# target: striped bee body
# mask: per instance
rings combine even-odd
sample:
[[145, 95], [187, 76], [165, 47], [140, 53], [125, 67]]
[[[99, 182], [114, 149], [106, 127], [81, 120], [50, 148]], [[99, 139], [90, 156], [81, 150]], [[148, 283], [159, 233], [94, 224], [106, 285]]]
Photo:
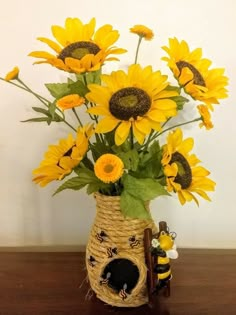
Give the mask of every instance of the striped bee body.
[[167, 285], [167, 282], [171, 279], [172, 275], [171, 277], [170, 259], [168, 257], [164, 257], [158, 256], [157, 261], [157, 265], [155, 266], [154, 271], [155, 272], [157, 273], [158, 283], [158, 287], [161, 288]]
[[108, 258], [112, 258], [114, 256], [112, 255], [117, 255], [118, 251], [117, 253], [117, 248], [116, 247], [112, 248], [113, 247], [108, 247], [107, 250], [107, 254]]
[[127, 289], [127, 285], [128, 284], [124, 283], [123, 287], [119, 292], [119, 296], [123, 299], [121, 300], [125, 300], [128, 296], [126, 291]]
[[123, 288], [121, 291], [120, 289], [119, 296], [123, 299], [121, 300], [125, 300], [127, 298], [127, 294], [125, 290]]
[[105, 242], [105, 240], [107, 236], [107, 235], [104, 231], [100, 231], [102, 232], [96, 234], [97, 241], [98, 240], [101, 244], [104, 240]]
[[172, 234], [162, 231], [157, 239], [153, 239], [152, 242], [152, 254], [156, 259], [156, 265], [154, 266], [154, 270], [153, 270], [157, 275], [158, 282], [156, 288], [156, 292], [160, 289], [164, 287], [168, 287], [170, 281], [172, 277], [170, 263], [170, 258], [174, 259], [178, 258], [178, 253], [176, 250], [176, 246], [174, 243], [174, 237], [172, 232]]
[[135, 236], [131, 236], [129, 239], [129, 243], [131, 248], [134, 248], [139, 246], [140, 244], [140, 240], [136, 239], [136, 237]]

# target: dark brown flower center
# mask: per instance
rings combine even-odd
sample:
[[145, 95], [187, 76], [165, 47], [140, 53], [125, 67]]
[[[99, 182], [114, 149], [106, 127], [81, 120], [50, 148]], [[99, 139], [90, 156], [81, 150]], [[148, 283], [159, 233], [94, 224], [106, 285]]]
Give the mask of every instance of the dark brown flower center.
[[177, 164], [178, 168], [178, 172], [176, 177], [175, 178], [174, 182], [180, 184], [182, 189], [186, 189], [191, 185], [192, 179], [192, 173], [191, 168], [188, 162], [183, 155], [178, 152], [175, 152], [172, 156], [170, 163], [170, 164], [175, 163]]
[[[197, 85], [199, 85], [205, 87], [206, 85], [203, 77], [199, 71], [191, 64], [185, 61], [178, 61], [176, 64], [181, 74], [182, 69], [186, 67], [193, 73], [193, 83]], [[188, 81], [187, 83], [189, 83]]]
[[93, 54], [96, 55], [100, 50], [100, 49], [96, 44], [86, 41], [79, 41], [81, 42], [76, 42], [69, 45], [62, 50], [58, 57], [60, 59], [64, 61], [66, 57], [71, 57], [75, 59], [82, 59], [85, 55], [89, 54]]
[[139, 88], [133, 87], [128, 87], [120, 90], [113, 94], [109, 102], [109, 106], [111, 114], [118, 119], [123, 120], [128, 120], [131, 118], [137, 119], [137, 116], [142, 116], [147, 113], [151, 106], [151, 100], [148, 94], [143, 90]]

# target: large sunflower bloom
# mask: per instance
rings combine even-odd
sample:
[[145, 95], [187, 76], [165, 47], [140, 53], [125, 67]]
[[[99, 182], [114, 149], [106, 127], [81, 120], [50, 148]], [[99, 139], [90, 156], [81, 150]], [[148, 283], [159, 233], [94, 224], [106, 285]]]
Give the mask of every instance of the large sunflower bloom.
[[49, 183], [54, 180], [61, 180], [73, 170], [79, 163], [82, 160], [88, 149], [88, 140], [92, 133], [92, 128], [90, 124], [86, 126], [78, 129], [77, 136], [75, 140], [71, 134], [68, 135], [67, 139], [61, 139], [57, 145], [50, 145], [47, 152], [45, 153], [43, 161], [40, 163], [39, 167], [32, 171], [35, 176], [33, 181], [43, 187]]
[[127, 73], [121, 70], [113, 72], [109, 75], [102, 75], [101, 78], [104, 84], [103, 86], [92, 84], [88, 86], [90, 91], [86, 96], [87, 99], [97, 105], [87, 111], [92, 114], [105, 116], [105, 118], [101, 119], [98, 124], [95, 131], [98, 133], [106, 133], [111, 131], [116, 128], [115, 133], [115, 141], [116, 145], [121, 145], [127, 138], [131, 128], [135, 137], [140, 144], [142, 144], [146, 136], [150, 133], [152, 129], [159, 131], [161, 128], [161, 124], [171, 117], [176, 115], [176, 103], [170, 98], [179, 94], [175, 91], [169, 91], [165, 89], [168, 87], [167, 76], [161, 75], [160, 71], [153, 72], [151, 65], [142, 69], [139, 65], [135, 64], [130, 66]]
[[189, 153], [193, 146], [193, 140], [194, 139], [190, 138], [183, 140], [183, 137], [181, 129], [177, 129], [177, 130], [169, 134], [167, 140], [167, 144], [163, 146], [163, 155], [162, 162], [164, 169], [164, 173], [166, 177], [167, 186], [167, 190], [170, 192], [174, 191], [178, 196], [179, 200], [182, 205], [187, 201], [191, 201], [194, 200], [198, 206], [198, 201], [194, 194], [197, 194], [203, 198], [210, 201], [209, 197], [206, 193], [206, 191], [214, 191], [215, 184], [212, 180], [206, 177], [211, 173], [203, 167], [197, 165], [200, 161], [194, 154], [190, 155]]
[[54, 25], [52, 27], [52, 33], [57, 42], [56, 42], [44, 37], [40, 37], [37, 39], [48, 45], [51, 49], [55, 51], [56, 55], [43, 51], [34, 51], [29, 54], [30, 56], [42, 59], [34, 63], [38, 64], [43, 63], [47, 63], [62, 70], [70, 72], [81, 73], [99, 70], [105, 61], [118, 60], [116, 57], [108, 57], [109, 55], [120, 54], [127, 51], [124, 49], [118, 48], [111, 46], [119, 39], [119, 34], [117, 30], [113, 30], [112, 25], [104, 25], [95, 32], [95, 27], [96, 21], [94, 17], [88, 24], [84, 24], [77, 18], [67, 18], [65, 22], [65, 27]]
[[169, 39], [169, 47], [165, 46], [162, 48], [168, 53], [169, 57], [162, 57], [163, 60], [167, 61], [169, 67], [178, 81], [180, 85], [184, 87], [186, 93], [188, 93], [193, 99], [202, 101], [208, 105], [211, 110], [213, 110], [212, 104], [217, 104], [219, 103], [218, 99], [222, 99], [228, 97], [226, 87], [228, 83], [228, 78], [224, 74], [224, 69], [220, 68], [209, 69], [211, 61], [202, 57], [202, 51], [200, 48], [190, 51], [188, 44], [184, 41], [179, 42], [177, 38]]

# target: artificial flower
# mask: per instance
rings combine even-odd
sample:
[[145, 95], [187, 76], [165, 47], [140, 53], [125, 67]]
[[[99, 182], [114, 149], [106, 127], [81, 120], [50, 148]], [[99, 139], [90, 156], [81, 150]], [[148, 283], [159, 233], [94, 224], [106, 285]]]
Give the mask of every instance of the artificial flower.
[[152, 40], [154, 36], [154, 35], [153, 31], [149, 28], [143, 25], [134, 25], [131, 29], [130, 27], [130, 32], [136, 34], [141, 37], [145, 39], [146, 40]]
[[128, 74], [121, 70], [112, 72], [111, 75], [102, 75], [101, 78], [104, 84], [102, 85], [92, 84], [88, 86], [90, 92], [86, 94], [86, 98], [97, 105], [88, 110], [89, 114], [102, 115], [106, 117], [99, 121], [95, 131], [98, 133], [106, 133], [115, 129], [115, 141], [116, 145], [120, 145], [126, 141], [131, 129], [138, 142], [142, 144], [146, 135], [150, 134], [152, 129], [159, 131], [162, 123], [166, 121], [169, 117], [175, 116], [177, 112], [176, 107], [176, 103], [170, 98], [179, 95], [176, 91], [166, 89], [169, 84], [167, 80], [167, 76], [161, 74], [160, 71], [153, 72], [152, 67], [148, 66], [144, 68], [137, 64], [133, 64], [128, 69]]
[[14, 67], [13, 70], [12, 70], [6, 74], [5, 79], [7, 81], [9, 81], [17, 79], [19, 74], [19, 69], [18, 67]]
[[75, 143], [75, 146], [73, 146], [71, 154], [71, 158], [76, 160], [81, 161], [88, 150], [89, 144], [89, 140], [92, 135], [93, 135], [94, 131], [93, 124], [86, 124], [85, 126], [81, 127], [78, 128], [77, 135]]
[[182, 130], [178, 128], [173, 132], [169, 133], [167, 139], [167, 143], [163, 147], [163, 153], [162, 164], [164, 168], [164, 173], [166, 177], [167, 189], [169, 192], [173, 192], [177, 193], [179, 200], [182, 205], [189, 201], [194, 200], [198, 206], [199, 203], [195, 195], [196, 194], [209, 201], [211, 200], [205, 191], [214, 191], [215, 186], [215, 182], [207, 177], [210, 173], [209, 171], [202, 167], [197, 165], [200, 161], [194, 154], [191, 155], [189, 154], [193, 146], [193, 140], [194, 139], [190, 138], [183, 140]]
[[123, 175], [124, 169], [124, 165], [121, 159], [117, 156], [113, 154], [104, 154], [98, 158], [96, 162], [95, 161], [94, 169], [95, 175], [102, 181], [106, 183], [115, 183]]
[[208, 130], [213, 128], [213, 125], [211, 119], [211, 115], [209, 111], [207, 106], [203, 105], [198, 105], [197, 108], [201, 116], [202, 121], [199, 125], [201, 129], [203, 126]]
[[56, 104], [60, 109], [64, 111], [64, 110], [71, 109], [75, 107], [81, 106], [85, 101], [85, 99], [77, 94], [72, 94], [63, 97], [57, 100]]
[[54, 24], [52, 27], [52, 33], [57, 42], [56, 42], [44, 37], [40, 37], [37, 39], [48, 45], [51, 49], [55, 51], [56, 55], [43, 51], [32, 51], [29, 55], [33, 57], [40, 58], [41, 60], [34, 63], [38, 64], [43, 63], [47, 63], [59, 69], [69, 72], [81, 73], [99, 70], [105, 61], [118, 60], [116, 57], [109, 55], [115, 55], [124, 53], [127, 50], [111, 46], [119, 39], [119, 34], [117, 30], [113, 30], [112, 26], [108, 24], [101, 26], [95, 33], [95, 27], [96, 21], [93, 17], [88, 24], [83, 24], [79, 18], [67, 18], [65, 22], [65, 28]]
[[72, 169], [79, 163], [79, 159], [71, 159], [72, 148], [76, 145], [75, 139], [74, 139], [70, 133], [66, 139], [61, 139], [57, 145], [50, 145], [47, 152], [45, 153], [44, 158], [39, 167], [32, 171], [34, 175], [36, 175], [33, 179], [34, 182], [40, 184], [41, 187], [46, 186], [50, 182], [54, 180], [62, 180], [67, 174], [71, 173]]
[[171, 38], [169, 41], [169, 47], [165, 46], [162, 48], [168, 53], [169, 57], [162, 57], [163, 60], [167, 61], [169, 67], [172, 71], [179, 83], [192, 98], [204, 102], [212, 111], [213, 109], [212, 104], [218, 104], [219, 100], [227, 97], [226, 85], [228, 84], [228, 78], [224, 74], [224, 69], [220, 68], [209, 69], [211, 61], [202, 57], [202, 49], [198, 48], [192, 51], [191, 52], [188, 45], [183, 39], [180, 43], [177, 38]]

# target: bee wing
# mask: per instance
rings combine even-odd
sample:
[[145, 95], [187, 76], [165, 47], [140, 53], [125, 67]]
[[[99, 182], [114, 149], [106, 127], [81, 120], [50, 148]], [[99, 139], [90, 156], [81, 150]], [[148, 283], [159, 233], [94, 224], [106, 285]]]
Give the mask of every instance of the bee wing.
[[175, 249], [171, 249], [171, 250], [166, 251], [166, 254], [168, 258], [173, 259], [177, 259], [178, 257], [178, 253]]

